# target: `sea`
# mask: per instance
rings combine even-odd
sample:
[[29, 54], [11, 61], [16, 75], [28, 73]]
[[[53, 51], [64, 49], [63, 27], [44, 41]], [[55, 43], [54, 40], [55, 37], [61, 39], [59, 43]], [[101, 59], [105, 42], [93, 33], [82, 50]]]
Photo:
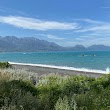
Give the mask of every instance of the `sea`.
[[0, 61], [2, 62], [21, 63], [37, 65], [45, 66], [46, 64], [49, 67], [63, 68], [73, 70], [87, 71], [104, 72], [109, 72], [110, 62], [110, 51], [96, 51], [80, 52], [71, 52], [73, 51], [65, 52], [60, 51], [58, 52], [1, 52], [0, 55]]

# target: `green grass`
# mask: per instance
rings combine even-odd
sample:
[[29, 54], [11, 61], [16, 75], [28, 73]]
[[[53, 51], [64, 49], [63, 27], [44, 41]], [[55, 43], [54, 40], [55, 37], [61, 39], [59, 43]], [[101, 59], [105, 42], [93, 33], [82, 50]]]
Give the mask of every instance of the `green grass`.
[[[51, 74], [38, 77], [36, 73], [28, 72], [26, 70], [6, 68], [2, 69], [4, 68], [0, 69], [0, 110], [110, 110], [110, 75], [105, 75], [101, 77], [97, 78], [93, 78], [84, 76], [66, 76], [68, 75], [63, 76], [56, 74]], [[36, 85], [33, 85], [31, 80], [30, 80], [32, 76], [36, 77]]]

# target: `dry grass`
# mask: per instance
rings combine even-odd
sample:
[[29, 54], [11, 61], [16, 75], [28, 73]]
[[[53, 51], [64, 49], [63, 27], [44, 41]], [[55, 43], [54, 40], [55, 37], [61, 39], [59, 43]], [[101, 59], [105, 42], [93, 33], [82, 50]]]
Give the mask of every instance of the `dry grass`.
[[37, 73], [29, 72], [28, 70], [28, 72], [24, 69], [12, 69], [8, 68], [10, 69], [0, 69], [0, 81], [5, 81], [18, 80], [29, 81], [30, 79], [30, 77], [35, 76], [37, 81]]

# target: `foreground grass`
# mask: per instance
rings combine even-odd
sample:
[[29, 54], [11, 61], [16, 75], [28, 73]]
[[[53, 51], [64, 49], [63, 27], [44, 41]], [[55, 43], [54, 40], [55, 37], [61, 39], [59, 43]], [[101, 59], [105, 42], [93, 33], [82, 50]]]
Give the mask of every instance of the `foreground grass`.
[[[14, 69], [0, 69], [0, 110], [110, 110], [110, 75], [106, 75], [102, 77], [98, 78], [94, 78], [83, 76], [61, 76], [57, 74], [51, 74], [46, 76], [37, 77], [37, 73], [27, 72], [26, 70]], [[35, 85], [32, 83], [32, 79], [31, 79], [34, 75]]]

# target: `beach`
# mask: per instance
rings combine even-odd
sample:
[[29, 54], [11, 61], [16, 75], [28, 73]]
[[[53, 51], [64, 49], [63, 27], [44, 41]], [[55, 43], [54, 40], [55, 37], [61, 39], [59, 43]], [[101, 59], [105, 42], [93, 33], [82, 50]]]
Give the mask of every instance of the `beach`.
[[19, 69], [24, 69], [28, 71], [34, 72], [38, 74], [38, 76], [46, 75], [50, 74], [54, 74], [67, 75], [85, 75], [89, 77], [99, 77], [105, 74], [103, 73], [98, 72], [92, 71], [94, 72], [90, 71], [86, 71], [78, 70], [74, 70], [66, 68], [62, 68], [54, 66], [51, 67], [47, 65], [37, 65], [33, 64], [19, 63], [15, 63], [11, 62], [9, 63], [13, 66], [12, 67], [16, 69], [16, 68]]

